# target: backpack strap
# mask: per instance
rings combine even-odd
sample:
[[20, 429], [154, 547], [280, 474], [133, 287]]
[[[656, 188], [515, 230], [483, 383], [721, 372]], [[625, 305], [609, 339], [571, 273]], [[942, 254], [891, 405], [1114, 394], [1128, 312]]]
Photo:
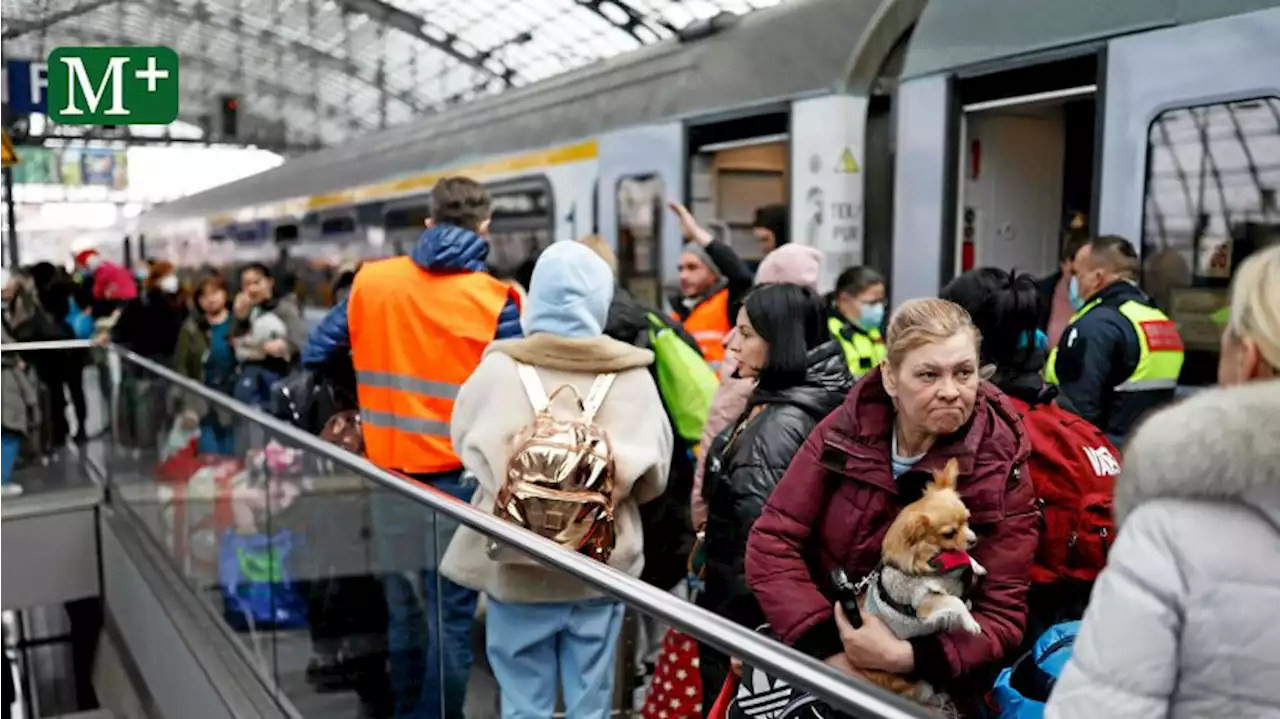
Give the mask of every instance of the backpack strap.
[[583, 405], [583, 417], [585, 422], [590, 423], [594, 420], [594, 416], [599, 410], [616, 377], [616, 372], [597, 376], [591, 387]]
[[548, 407], [550, 400], [533, 366], [522, 363], [517, 363], [517, 369], [519, 377], [535, 414], [544, 411]]

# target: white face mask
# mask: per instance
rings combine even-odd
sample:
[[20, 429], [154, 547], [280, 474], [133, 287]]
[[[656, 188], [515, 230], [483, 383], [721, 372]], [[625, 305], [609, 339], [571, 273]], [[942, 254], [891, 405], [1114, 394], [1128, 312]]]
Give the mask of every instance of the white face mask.
[[179, 278], [175, 275], [170, 274], [163, 277], [155, 284], [162, 292], [169, 294], [176, 294], [180, 287], [180, 283]]

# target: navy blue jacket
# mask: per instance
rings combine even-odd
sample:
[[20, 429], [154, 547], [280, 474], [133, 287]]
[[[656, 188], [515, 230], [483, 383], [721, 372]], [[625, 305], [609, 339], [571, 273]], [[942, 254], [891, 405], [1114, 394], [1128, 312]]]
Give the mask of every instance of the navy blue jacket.
[[1066, 328], [1059, 342], [1055, 368], [1062, 403], [1106, 433], [1113, 443], [1119, 446], [1139, 419], [1149, 412], [1173, 399], [1175, 391], [1118, 392], [1113, 389], [1127, 380], [1137, 368], [1141, 355], [1140, 342], [1133, 324], [1119, 312], [1119, 307], [1130, 300], [1153, 307], [1152, 301], [1136, 286], [1127, 282], [1117, 282], [1098, 293], [1100, 304]]
[[[487, 272], [486, 260], [489, 250], [488, 241], [473, 231], [451, 225], [438, 225], [424, 231], [409, 256], [417, 265], [433, 272]], [[305, 366], [315, 368], [323, 367], [337, 356], [350, 351], [350, 338], [347, 308], [348, 295], [330, 310], [310, 334], [302, 353], [302, 361]], [[509, 297], [499, 316], [495, 339], [509, 339], [522, 337], [519, 308], [514, 299]]]

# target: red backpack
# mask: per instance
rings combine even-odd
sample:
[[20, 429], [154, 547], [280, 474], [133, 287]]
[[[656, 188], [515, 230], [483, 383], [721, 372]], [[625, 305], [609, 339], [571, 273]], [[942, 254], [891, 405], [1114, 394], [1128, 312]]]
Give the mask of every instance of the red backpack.
[[1032, 448], [1028, 463], [1042, 513], [1042, 532], [1031, 574], [1032, 583], [1043, 584], [1066, 580], [1093, 582], [1106, 563], [1107, 554], [1115, 535], [1113, 516], [1114, 483], [1121, 470], [1121, 454], [1100, 430], [1088, 421], [1050, 402], [1038, 401], [1034, 405], [1012, 396], [1030, 436]]

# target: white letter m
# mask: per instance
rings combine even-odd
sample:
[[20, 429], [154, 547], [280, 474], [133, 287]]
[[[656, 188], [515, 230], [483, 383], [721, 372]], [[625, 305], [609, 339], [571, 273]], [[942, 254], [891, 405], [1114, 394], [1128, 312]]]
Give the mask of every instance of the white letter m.
[[65, 115], [81, 115], [86, 114], [76, 105], [77, 85], [84, 96], [90, 113], [96, 113], [108, 86], [111, 88], [111, 106], [102, 114], [111, 115], [128, 115], [129, 111], [123, 107], [123, 89], [122, 74], [124, 67], [129, 61], [129, 57], [115, 57], [110, 59], [107, 70], [95, 92], [82, 59], [74, 57], [59, 58], [66, 67], [69, 75], [67, 104], [61, 113]]

